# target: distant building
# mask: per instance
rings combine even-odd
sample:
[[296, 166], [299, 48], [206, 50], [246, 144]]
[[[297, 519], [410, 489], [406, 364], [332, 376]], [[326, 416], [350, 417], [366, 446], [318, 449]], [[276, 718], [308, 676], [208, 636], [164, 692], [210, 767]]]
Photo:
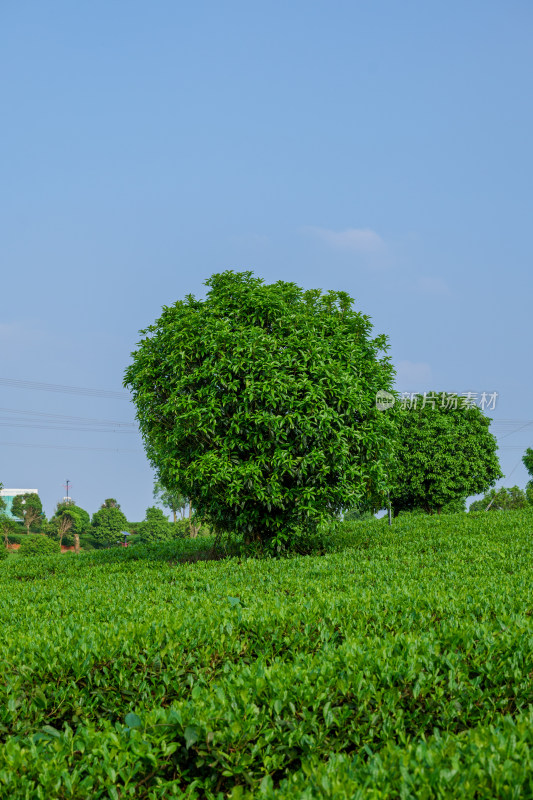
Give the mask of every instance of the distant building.
[[38, 489], [13, 489], [5, 488], [0, 490], [0, 496], [5, 501], [6, 506], [2, 511], [9, 517], [14, 519], [13, 515], [11, 512], [13, 501], [16, 496], [27, 494], [38, 494]]

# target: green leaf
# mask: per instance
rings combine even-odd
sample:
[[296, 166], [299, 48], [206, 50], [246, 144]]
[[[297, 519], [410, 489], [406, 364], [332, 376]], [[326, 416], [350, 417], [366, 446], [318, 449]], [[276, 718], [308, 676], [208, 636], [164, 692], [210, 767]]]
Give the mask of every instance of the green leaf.
[[186, 748], [189, 749], [198, 741], [200, 733], [198, 726], [186, 726], [184, 733]]

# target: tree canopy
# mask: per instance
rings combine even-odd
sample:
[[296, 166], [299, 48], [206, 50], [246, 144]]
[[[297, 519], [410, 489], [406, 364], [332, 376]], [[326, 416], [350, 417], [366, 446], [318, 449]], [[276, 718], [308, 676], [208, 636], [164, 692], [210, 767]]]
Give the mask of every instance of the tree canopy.
[[90, 528], [90, 517], [87, 511], [71, 502], [63, 502], [57, 504], [56, 510], [48, 523], [46, 531], [48, 535], [59, 539], [60, 545], [65, 535], [74, 536], [75, 542], [79, 544], [79, 535], [87, 532]]
[[125, 516], [119, 507], [114, 506], [108, 507], [105, 505], [92, 515], [92, 533], [94, 538], [102, 543], [109, 544], [120, 542], [123, 538], [123, 531], [127, 529], [128, 523]]
[[311, 532], [316, 526], [385, 484], [395, 415], [379, 412], [374, 401], [379, 390], [391, 391], [394, 371], [386, 352], [389, 343], [384, 335], [371, 338], [371, 319], [353, 309], [353, 301], [345, 292], [305, 290], [283, 280], [269, 286], [250, 272], [213, 274], [206, 284], [209, 289], [204, 301], [191, 295], [165, 309], [155, 324], [146, 329], [125, 375], [125, 385], [131, 389], [148, 457], [166, 486], [172, 486], [190, 499], [199, 517], [210, 523], [217, 532], [232, 531], [250, 539], [275, 540], [279, 545], [295, 531]]
[[484, 495], [482, 499], [473, 502], [469, 508], [470, 512], [490, 510], [489, 511], [518, 509], [527, 507], [528, 501], [525, 494], [518, 486], [508, 488], [502, 487], [498, 489], [492, 489]]
[[82, 534], [87, 532], [90, 529], [91, 521], [89, 513], [84, 509], [71, 502], [67, 503], [63, 502], [64, 503], [58, 503], [55, 511], [50, 521], [52, 521], [56, 518], [62, 516], [69, 516], [72, 520], [72, 533]]
[[121, 506], [120, 505], [115, 498], [107, 498], [101, 506], [101, 509], [110, 508], [116, 508], [120, 510]]
[[164, 541], [175, 538], [181, 534], [175, 525], [169, 522], [161, 509], [156, 507], [147, 508], [145, 520], [139, 525], [138, 531], [142, 542]]
[[[426, 397], [418, 396], [416, 406], [402, 410], [398, 419], [398, 439], [394, 469], [391, 478], [390, 501], [395, 514], [403, 510], [422, 509], [428, 513], [441, 512], [448, 507], [451, 511], [457, 503], [464, 506], [465, 497], [485, 491], [502, 475], [497, 456], [497, 445], [495, 437], [489, 432], [490, 419], [484, 416], [477, 406], [454, 407], [443, 403], [437, 393], [429, 393]], [[428, 395], [433, 398], [431, 402], [427, 402]]]
[[37, 493], [29, 493], [15, 496], [12, 504], [11, 511], [14, 516], [22, 521], [28, 533], [31, 526], [38, 522], [41, 522], [43, 518], [42, 503]]

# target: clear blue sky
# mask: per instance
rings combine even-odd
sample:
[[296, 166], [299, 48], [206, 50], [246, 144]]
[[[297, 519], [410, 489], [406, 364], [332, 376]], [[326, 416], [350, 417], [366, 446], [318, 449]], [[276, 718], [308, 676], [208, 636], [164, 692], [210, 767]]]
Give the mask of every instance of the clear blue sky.
[[[8, 2], [0, 7], [1, 141], [1, 255], [0, 377], [118, 391], [140, 328], [152, 323], [162, 307], [191, 292], [201, 296], [205, 278], [224, 269], [252, 269], [269, 283], [284, 278], [306, 287], [347, 290], [389, 340], [401, 391], [499, 392], [494, 416], [506, 486], [527, 481], [520, 457], [533, 438], [533, 381], [531, 363], [532, 82], [533, 5], [525, 0], [447, 2], [216, 2], [56, 1]], [[135, 411], [128, 400], [60, 393], [0, 384], [0, 480], [8, 487], [38, 487], [49, 515], [70, 478], [75, 499], [92, 513], [107, 496], [117, 497], [130, 519], [140, 519], [152, 501], [152, 476], [138, 433], [65, 429], [85, 426], [43, 413], [132, 423]]]

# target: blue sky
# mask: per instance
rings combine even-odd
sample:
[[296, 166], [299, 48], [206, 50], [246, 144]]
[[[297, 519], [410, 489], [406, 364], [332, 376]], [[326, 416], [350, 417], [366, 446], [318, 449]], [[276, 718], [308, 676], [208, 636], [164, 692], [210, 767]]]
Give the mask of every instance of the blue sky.
[[[284, 278], [307, 288], [342, 289], [354, 296], [357, 308], [372, 318], [376, 333], [387, 333], [402, 391], [499, 392], [494, 416], [506, 486], [528, 480], [520, 456], [533, 442], [533, 389], [530, 324], [531, 297], [532, 67], [531, 46], [533, 8], [528, 1], [484, 2], [257, 2], [35, 2], [4, 2], [0, 10], [0, 62], [2, 114], [0, 378], [119, 391], [139, 330], [154, 321], [163, 307], [191, 292], [202, 296], [205, 278], [224, 269], [252, 269], [269, 283]], [[50, 514], [68, 477], [75, 499], [92, 513], [108, 495], [117, 497], [130, 519], [141, 519], [152, 500], [152, 474], [137, 433], [106, 424], [68, 423], [59, 415], [131, 423], [135, 412], [127, 399], [55, 392], [0, 383], [0, 479], [7, 487], [37, 487]]]

